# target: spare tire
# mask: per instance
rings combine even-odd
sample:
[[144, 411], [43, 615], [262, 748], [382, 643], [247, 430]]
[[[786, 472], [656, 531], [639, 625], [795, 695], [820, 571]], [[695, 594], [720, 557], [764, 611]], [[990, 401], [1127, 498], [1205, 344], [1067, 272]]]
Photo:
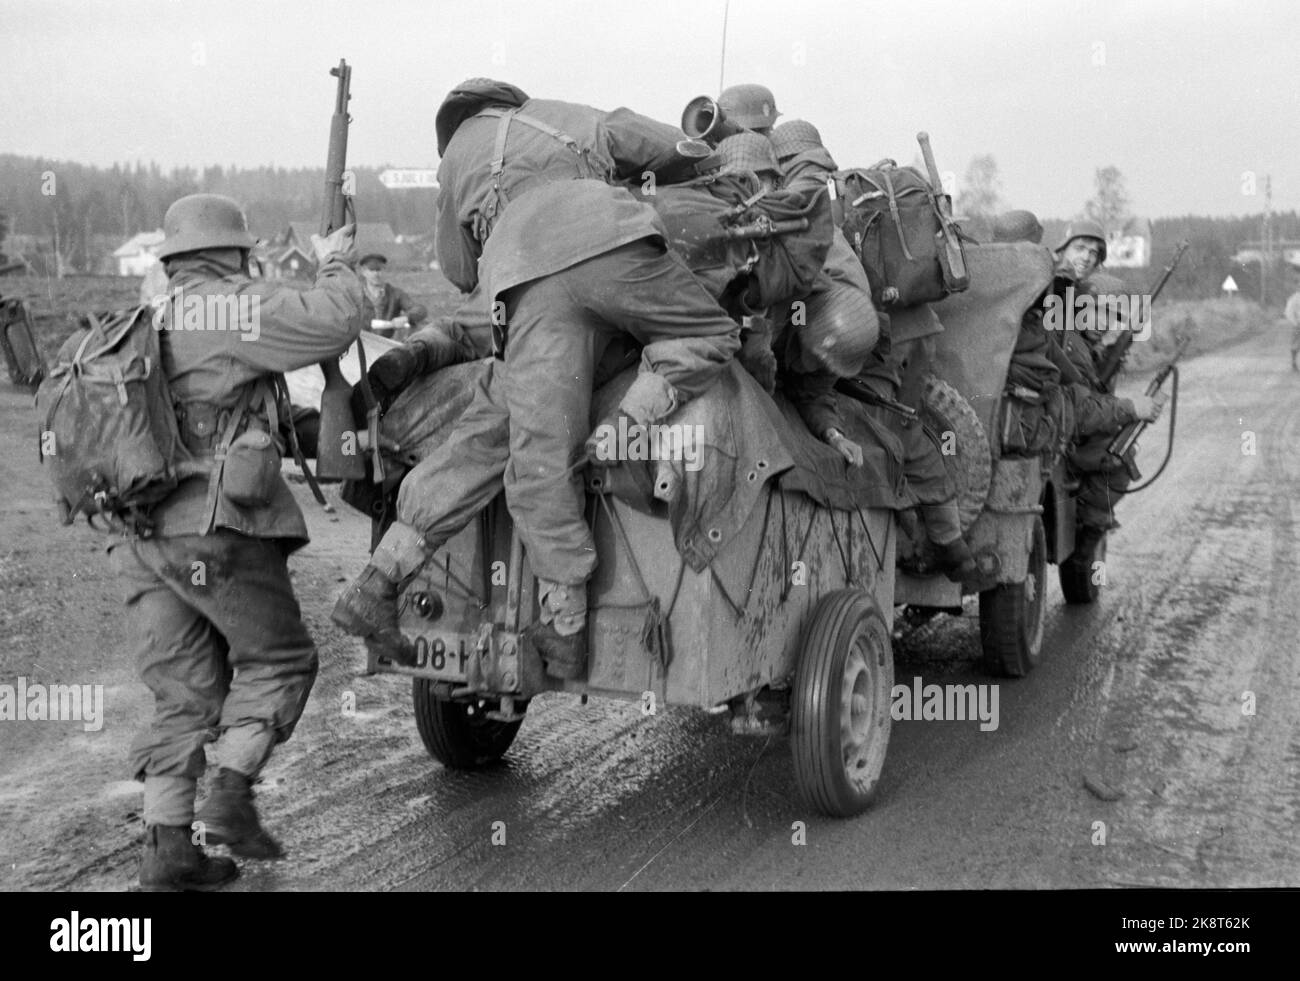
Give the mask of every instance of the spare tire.
[[[982, 512], [989, 493], [992, 477], [992, 455], [986, 432], [976, 412], [970, 404], [952, 385], [933, 374], [926, 374], [924, 381], [923, 398], [919, 413], [922, 422], [938, 440], [944, 465], [957, 488], [957, 498], [962, 533], [966, 532]], [[954, 452], [941, 452], [950, 447]]]

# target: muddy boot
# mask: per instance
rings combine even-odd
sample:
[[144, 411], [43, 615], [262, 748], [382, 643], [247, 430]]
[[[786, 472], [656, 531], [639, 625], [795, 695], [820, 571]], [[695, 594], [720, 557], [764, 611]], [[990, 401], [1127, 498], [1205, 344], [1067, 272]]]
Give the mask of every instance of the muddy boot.
[[399, 594], [398, 587], [372, 565], [367, 565], [360, 576], [347, 586], [337, 601], [331, 616], [332, 621], [347, 633], [364, 638], [368, 646], [376, 651], [380, 656], [398, 665], [414, 666], [416, 662], [415, 646], [400, 632], [397, 601]]
[[418, 574], [432, 553], [422, 534], [413, 527], [400, 521], [393, 523], [374, 550], [369, 563], [359, 578], [349, 585], [338, 599], [331, 619], [348, 633], [365, 638], [370, 649], [391, 662], [405, 666], [414, 666], [416, 662], [414, 645], [400, 632], [397, 603], [398, 595]]
[[585, 629], [571, 635], [562, 635], [557, 632], [554, 623], [536, 625], [528, 630], [527, 636], [545, 663], [546, 673], [551, 677], [564, 680], [581, 679], [585, 674], [588, 649]]
[[207, 799], [196, 815], [196, 821], [202, 823], [207, 843], [228, 845], [233, 853], [241, 857], [256, 859], [276, 859], [284, 856], [283, 848], [261, 826], [254, 804], [250, 778], [238, 771], [221, 767], [214, 779]]
[[939, 569], [951, 581], [960, 583], [977, 577], [979, 570], [977, 562], [967, 543], [960, 537], [946, 544], [934, 544]]
[[239, 871], [232, 859], [208, 856], [192, 842], [190, 828], [182, 826], [148, 825], [146, 829], [146, 837], [139, 875], [141, 889], [148, 892], [171, 891], [209, 891], [217, 889], [238, 877]]

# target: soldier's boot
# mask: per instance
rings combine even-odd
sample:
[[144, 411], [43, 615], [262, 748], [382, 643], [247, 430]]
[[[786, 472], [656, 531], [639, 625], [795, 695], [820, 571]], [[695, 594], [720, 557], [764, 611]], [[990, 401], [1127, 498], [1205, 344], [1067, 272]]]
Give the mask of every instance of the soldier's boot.
[[207, 856], [203, 849], [193, 843], [190, 828], [183, 826], [149, 825], [146, 829], [145, 844], [139, 872], [139, 883], [143, 891], [209, 891], [217, 889], [237, 878], [240, 872], [232, 859]]
[[586, 583], [567, 585], [539, 579], [539, 588], [541, 613], [537, 624], [528, 629], [527, 636], [544, 661], [546, 673], [554, 678], [565, 680], [580, 679], [585, 675], [588, 653], [587, 632]]
[[347, 586], [337, 601], [331, 616], [332, 621], [349, 634], [364, 638], [368, 646], [382, 657], [403, 666], [414, 666], [416, 662], [415, 646], [399, 631], [398, 598], [401, 591], [418, 573], [431, 553], [420, 534], [409, 526], [397, 521], [387, 532], [359, 577]]
[[[1091, 563], [1096, 553], [1098, 546], [1109, 530], [1093, 525], [1084, 525], [1079, 527], [1076, 535], [1074, 551], [1070, 557], [1075, 562]], [[1113, 523], [1113, 527], [1118, 527], [1118, 523]]]
[[221, 767], [214, 778], [206, 801], [196, 815], [196, 821], [201, 822], [207, 843], [228, 845], [233, 853], [241, 857], [256, 859], [277, 859], [283, 857], [284, 851], [280, 844], [262, 828], [254, 803], [250, 777], [233, 769]]
[[962, 582], [975, 578], [979, 571], [978, 564], [972, 550], [962, 537], [944, 544], [935, 544], [940, 569], [951, 582]]

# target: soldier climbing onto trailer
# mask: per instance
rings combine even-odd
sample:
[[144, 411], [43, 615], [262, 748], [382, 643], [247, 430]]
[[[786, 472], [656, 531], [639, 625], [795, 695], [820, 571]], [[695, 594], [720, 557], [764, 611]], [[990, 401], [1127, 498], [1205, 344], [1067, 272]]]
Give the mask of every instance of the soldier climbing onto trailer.
[[[595, 566], [595, 548], [583, 512], [582, 473], [595, 368], [610, 341], [628, 335], [643, 346], [640, 372], [618, 408], [637, 426], [662, 422], [683, 402], [706, 391], [739, 347], [739, 328], [665, 244], [665, 229], [653, 210], [615, 182], [653, 173], [660, 184], [694, 178], [697, 159], [679, 151], [681, 132], [625, 109], [605, 112], [562, 101], [531, 99], [514, 85], [478, 78], [453, 88], [436, 114], [440, 156], [437, 243], [440, 265], [453, 284], [470, 293], [484, 280], [484, 299], [492, 308], [495, 364], [451, 439], [406, 476], [398, 499], [398, 516], [363, 571], [338, 600], [333, 620], [399, 663], [411, 663], [414, 651], [398, 627], [397, 597], [436, 549], [492, 500], [503, 466], [506, 498], [539, 581], [540, 618], [528, 633], [552, 677], [582, 677], [587, 660], [586, 588]], [[496, 435], [504, 426], [510, 434], [504, 454]]]

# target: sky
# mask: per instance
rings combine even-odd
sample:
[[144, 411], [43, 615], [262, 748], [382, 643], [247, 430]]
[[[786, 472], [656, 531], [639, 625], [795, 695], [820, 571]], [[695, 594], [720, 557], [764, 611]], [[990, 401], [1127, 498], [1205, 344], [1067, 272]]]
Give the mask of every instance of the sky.
[[102, 165], [140, 160], [172, 165], [323, 166], [334, 88], [328, 69], [344, 57], [353, 67], [350, 164], [436, 167], [434, 115], [447, 90], [467, 77], [489, 76], [515, 83], [532, 96], [565, 99], [611, 109], [623, 105], [674, 124], [693, 95], [719, 93], [719, 83], [760, 82], [772, 89], [783, 118], [812, 120], [841, 166], [867, 166], [886, 156], [905, 164], [918, 159], [916, 132], [929, 131], [940, 169], [962, 177], [972, 156], [991, 153], [997, 161], [1004, 202], [1050, 217], [1072, 217], [1093, 193], [1095, 169], [1114, 164], [1124, 175], [1134, 213], [1153, 218], [1183, 214], [1252, 214], [1263, 210], [1264, 175], [1271, 175], [1274, 210], [1300, 209], [1300, 3], [1235, 0], [673, 0], [258, 0], [0, 0], [0, 151]]

